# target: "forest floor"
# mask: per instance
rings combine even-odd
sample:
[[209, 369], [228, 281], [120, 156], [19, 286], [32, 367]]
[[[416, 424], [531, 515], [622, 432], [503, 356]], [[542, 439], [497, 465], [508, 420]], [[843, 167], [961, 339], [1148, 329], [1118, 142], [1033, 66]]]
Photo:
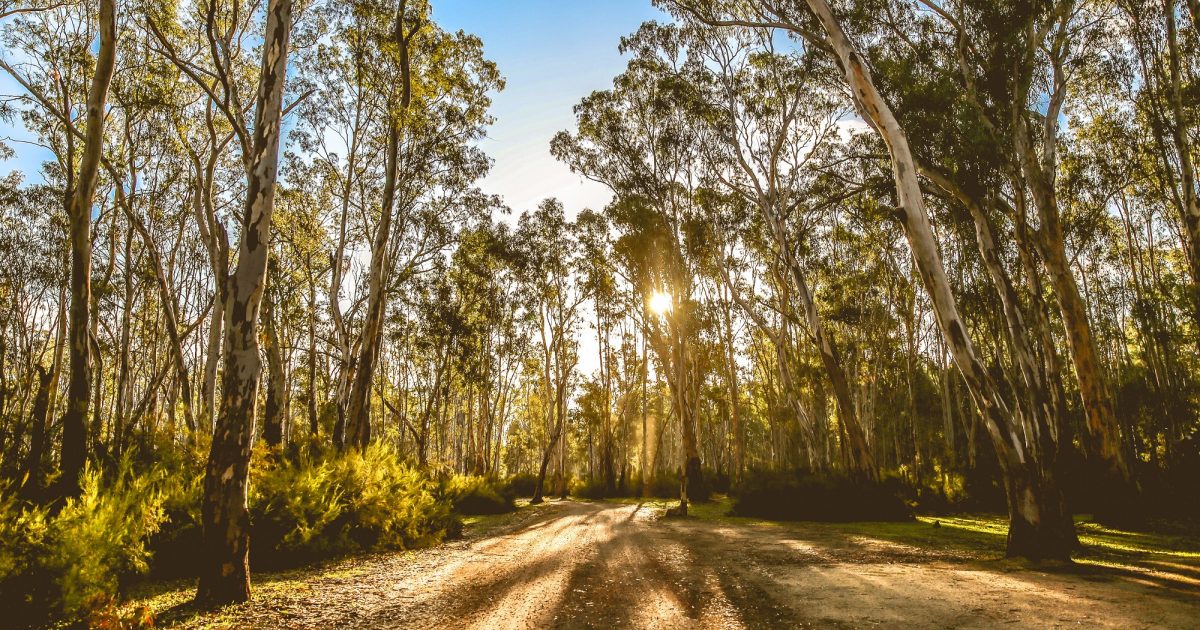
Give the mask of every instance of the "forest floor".
[[1082, 522], [1079, 535], [1087, 548], [1071, 566], [1045, 566], [1002, 559], [1005, 523], [995, 516], [925, 518], [912, 523], [778, 524], [725, 516], [727, 502], [693, 506], [693, 518], [661, 519], [664, 502], [633, 503], [554, 501], [506, 515], [469, 521], [464, 538], [428, 550], [363, 556], [300, 570], [256, 576], [253, 602], [211, 613], [198, 613], [184, 603], [192, 594], [190, 583], [159, 584], [135, 597], [133, 604], [148, 605], [162, 626], [190, 628], [546, 628], [693, 628], [1030, 627], [1195, 628], [1200, 616], [1200, 541], [1192, 537], [1117, 531]]

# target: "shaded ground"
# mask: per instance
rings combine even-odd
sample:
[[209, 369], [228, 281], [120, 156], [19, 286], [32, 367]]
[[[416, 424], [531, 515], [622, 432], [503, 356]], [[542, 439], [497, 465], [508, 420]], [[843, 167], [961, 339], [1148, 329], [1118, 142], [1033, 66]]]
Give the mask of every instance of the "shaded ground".
[[[719, 516], [720, 506], [701, 507], [698, 518], [659, 521], [660, 505], [562, 501], [476, 524], [465, 539], [426, 551], [362, 557], [315, 569], [258, 577], [253, 603], [200, 617], [183, 606], [169, 610], [159, 623], [184, 627], [379, 628], [406, 627], [543, 628], [925, 627], [1032, 627], [1195, 628], [1200, 618], [1200, 542], [1081, 526], [1082, 538], [1094, 548], [1075, 566], [1050, 569], [994, 559], [1003, 547], [1003, 528], [994, 518], [955, 518], [904, 524], [769, 524]], [[143, 601], [160, 610], [191, 595], [185, 584]]]

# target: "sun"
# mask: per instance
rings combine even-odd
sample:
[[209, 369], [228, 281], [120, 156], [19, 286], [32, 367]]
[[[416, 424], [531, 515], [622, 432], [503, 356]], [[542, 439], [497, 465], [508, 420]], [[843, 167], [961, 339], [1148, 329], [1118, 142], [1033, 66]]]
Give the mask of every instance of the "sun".
[[660, 316], [672, 311], [672, 299], [670, 294], [662, 291], [656, 291], [651, 294], [648, 305], [651, 311]]

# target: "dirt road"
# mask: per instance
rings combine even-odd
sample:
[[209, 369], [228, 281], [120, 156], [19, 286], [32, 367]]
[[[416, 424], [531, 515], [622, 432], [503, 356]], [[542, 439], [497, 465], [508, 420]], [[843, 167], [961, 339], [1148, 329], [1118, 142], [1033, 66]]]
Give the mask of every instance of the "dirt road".
[[[648, 508], [631, 505], [564, 502], [527, 511], [498, 530], [423, 552], [370, 558], [341, 572], [334, 571], [287, 593], [261, 597], [238, 615], [239, 623], [263, 627], [328, 628], [687, 628], [1032, 627], [1195, 628], [1200, 618], [1200, 594], [1179, 585], [1107, 574], [1036, 571], [997, 561], [979, 562], [936, 550], [841, 533], [835, 528], [802, 525], [736, 525], [707, 521], [658, 520]], [[1181, 574], [1200, 578], [1200, 569], [1187, 564]]]

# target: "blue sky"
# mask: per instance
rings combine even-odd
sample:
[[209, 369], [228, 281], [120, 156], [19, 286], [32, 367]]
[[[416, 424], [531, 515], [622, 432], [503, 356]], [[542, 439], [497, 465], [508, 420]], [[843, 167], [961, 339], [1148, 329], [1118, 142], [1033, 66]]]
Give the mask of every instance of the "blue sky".
[[[602, 208], [610, 198], [605, 187], [582, 180], [549, 154], [549, 141], [557, 131], [574, 128], [573, 105], [592, 91], [610, 87], [612, 78], [624, 69], [625, 61], [616, 50], [621, 36], [633, 33], [644, 20], [667, 18], [646, 0], [432, 0], [435, 21], [448, 30], [462, 30], [482, 37], [486, 56], [497, 63], [508, 84], [504, 91], [494, 95], [493, 115], [498, 119], [481, 146], [496, 161], [492, 172], [481, 184], [485, 191], [502, 196], [515, 213], [530, 209], [547, 196], [559, 197], [571, 215], [585, 207]], [[0, 162], [0, 171], [23, 170], [31, 180], [40, 180], [40, 165], [50, 154], [39, 148], [19, 141], [33, 139], [17, 122], [16, 128], [0, 124], [0, 134], [17, 153], [12, 160]], [[0, 73], [0, 93], [13, 94], [22, 90], [4, 73]]]
[[644, 0], [432, 0], [435, 20], [445, 29], [461, 29], [482, 37], [486, 55], [497, 63], [508, 84], [505, 90], [495, 96], [493, 114], [498, 120], [481, 146], [496, 161], [491, 173], [481, 184], [486, 192], [501, 195], [515, 213], [534, 207], [542, 199], [553, 196], [563, 201], [570, 215], [585, 207], [602, 208], [611, 197], [603, 186], [582, 180], [549, 154], [549, 141], [557, 131], [575, 128], [572, 107], [592, 91], [611, 87], [612, 78], [623, 70], [625, 61], [616, 50], [621, 36], [633, 33], [645, 20], [668, 18]]

